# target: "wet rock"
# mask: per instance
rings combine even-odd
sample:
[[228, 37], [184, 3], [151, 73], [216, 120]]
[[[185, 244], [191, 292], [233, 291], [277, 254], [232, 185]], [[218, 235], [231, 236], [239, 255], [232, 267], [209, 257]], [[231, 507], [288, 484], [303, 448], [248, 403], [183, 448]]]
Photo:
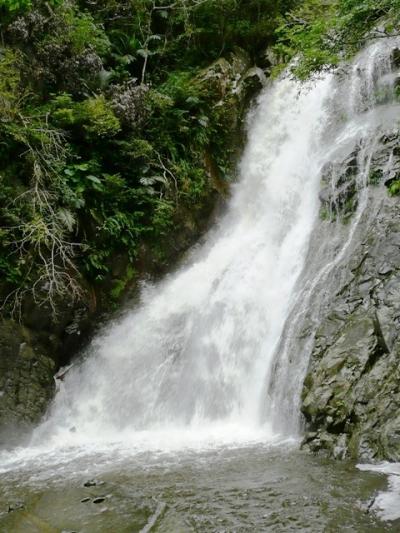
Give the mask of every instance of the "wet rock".
[[348, 449], [347, 444], [348, 438], [346, 434], [341, 434], [334, 446], [332, 452], [333, 457], [336, 459], [340, 459], [342, 460], [346, 458], [348, 454]]
[[208, 92], [212, 92], [217, 95], [220, 99], [216, 106], [224, 108], [225, 116], [230, 123], [230, 128], [237, 138], [238, 148], [241, 146], [243, 139], [241, 133], [243, 120], [247, 109], [251, 100], [267, 83], [267, 78], [263, 69], [257, 66], [251, 65], [251, 60], [249, 56], [243, 49], [237, 47], [225, 58], [221, 58], [214, 62], [207, 68], [203, 70], [197, 78], [197, 82], [205, 88]]
[[341, 218], [345, 218], [351, 215], [355, 210], [357, 206], [357, 189], [356, 176], [358, 168], [357, 155], [357, 151], [349, 155], [344, 162], [341, 161], [329, 163], [323, 171], [322, 186], [319, 196], [323, 210], [330, 213], [332, 219], [338, 216]]
[[[386, 187], [400, 176], [400, 135], [398, 131], [387, 131], [377, 139], [370, 162], [368, 183], [354, 183], [358, 168], [359, 150], [330, 164], [325, 168], [320, 198], [322, 207], [330, 211], [332, 220], [352, 215], [348, 204], [358, 197], [358, 188], [369, 184], [369, 204], [360, 221], [348, 254], [333, 273], [335, 283], [325, 307], [319, 318], [312, 349], [310, 364], [302, 392], [302, 409], [307, 425], [304, 447], [314, 452], [324, 452], [336, 458], [351, 457], [364, 460], [400, 460], [400, 215], [400, 202], [388, 195]], [[396, 50], [392, 59], [400, 64], [400, 50]]]
[[400, 68], [400, 49], [395, 49], [392, 54], [391, 60], [394, 68]]
[[53, 377], [55, 366], [54, 360], [49, 356], [48, 349], [32, 331], [12, 320], [2, 320], [0, 326], [0, 444], [11, 442], [15, 439], [19, 439], [22, 433], [27, 430], [40, 419], [54, 391], [54, 382]]
[[268, 47], [265, 52], [264, 55], [264, 62], [268, 71], [270, 71], [275, 67], [277, 67], [285, 63], [284, 58], [283, 58], [278, 54], [274, 48], [275, 47]]
[[[85, 304], [81, 303], [75, 307], [68, 302], [60, 303], [58, 316], [54, 317], [50, 308], [46, 305], [40, 306], [28, 295], [22, 304], [20, 321], [9, 318], [0, 320], [0, 447], [21, 444], [27, 439], [32, 428], [40, 421], [56, 391], [54, 376], [59, 368], [65, 365], [64, 361], [77, 351], [84, 341], [93, 318]], [[69, 329], [72, 324], [79, 324], [79, 328]]]
[[105, 483], [106, 482], [95, 479], [90, 479], [92, 480], [89, 480], [84, 483], [84, 487], [88, 487], [101, 486], [105, 484]]
[[320, 319], [320, 323], [315, 335], [308, 373], [304, 383], [302, 398], [302, 411], [305, 417], [308, 429], [303, 446], [313, 452], [323, 452], [340, 459], [347, 457], [365, 460], [400, 460], [400, 225], [400, 203], [388, 196], [384, 190], [372, 188], [370, 201], [377, 206], [377, 216], [369, 218], [369, 210], [365, 213], [351, 253], [341, 268], [333, 295]]
[[24, 509], [24, 502], [15, 502], [11, 504], [9, 504], [8, 509], [8, 513], [12, 513], [11, 512]]
[[321, 206], [321, 214], [326, 218], [347, 220], [355, 213], [358, 203], [358, 191], [366, 185], [378, 186], [384, 184], [387, 188], [395, 181], [400, 180], [400, 134], [396, 131], [383, 134], [378, 140], [371, 160], [368, 176], [360, 181], [358, 174], [360, 152], [359, 148], [342, 160], [341, 158], [328, 164], [323, 171], [320, 196]]
[[201, 72], [198, 78], [198, 83], [214, 91], [222, 100], [237, 92], [238, 87], [245, 74], [248, 70], [250, 66], [250, 59], [244, 50], [238, 48], [227, 58], [220, 58], [213, 63], [207, 68]]
[[54, 379], [60, 381], [64, 381], [65, 378], [68, 373], [74, 365], [72, 364], [71, 364], [64, 367], [61, 367], [54, 376]]
[[252, 95], [260, 91], [265, 87], [267, 83], [267, 79], [265, 74], [261, 68], [257, 67], [252, 67], [244, 74], [243, 78], [240, 83], [239, 87], [239, 91], [248, 94]]

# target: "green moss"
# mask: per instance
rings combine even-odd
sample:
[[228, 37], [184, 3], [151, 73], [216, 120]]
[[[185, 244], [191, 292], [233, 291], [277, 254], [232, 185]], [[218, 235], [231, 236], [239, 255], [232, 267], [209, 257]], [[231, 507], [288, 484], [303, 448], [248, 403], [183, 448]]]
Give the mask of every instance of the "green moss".
[[390, 196], [396, 196], [400, 195], [400, 179], [396, 179], [389, 184], [388, 191]]
[[90, 136], [109, 137], [113, 137], [120, 131], [121, 127], [118, 119], [115, 115], [111, 107], [103, 95], [85, 100], [79, 107], [77, 120], [82, 123], [85, 130]]
[[320, 215], [320, 219], [325, 221], [327, 220], [331, 220], [332, 218], [332, 214], [329, 208], [325, 207], [321, 207], [319, 215]]

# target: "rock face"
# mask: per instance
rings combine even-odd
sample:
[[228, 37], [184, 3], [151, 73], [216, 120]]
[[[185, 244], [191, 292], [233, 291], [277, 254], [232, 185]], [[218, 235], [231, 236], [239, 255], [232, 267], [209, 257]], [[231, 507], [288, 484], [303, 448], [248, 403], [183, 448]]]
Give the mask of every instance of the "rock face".
[[51, 310], [31, 305], [24, 310], [22, 324], [15, 320], [7, 319], [0, 321], [0, 447], [20, 441], [23, 434], [39, 421], [55, 391], [55, 373], [79, 347], [85, 332], [90, 326], [89, 309], [82, 306], [78, 309], [66, 306], [56, 322], [52, 317]]
[[5, 439], [9, 440], [13, 438], [13, 433], [17, 433], [39, 419], [47, 405], [53, 391], [53, 376], [55, 369], [55, 361], [46, 354], [46, 349], [38, 343], [28, 328], [17, 324], [13, 321], [9, 320], [0, 323], [0, 422], [2, 429], [0, 436], [0, 444]]
[[[389, 196], [386, 189], [398, 179], [400, 166], [398, 134], [382, 137], [373, 156], [369, 181], [371, 182], [367, 207], [362, 215], [350, 252], [336, 271], [334, 289], [320, 315], [311, 352], [310, 364], [303, 388], [301, 408], [306, 420], [308, 432], [304, 441], [305, 447], [313, 451], [324, 450], [338, 458], [349, 457], [368, 460], [375, 459], [400, 460], [400, 203], [398, 198]], [[338, 177], [338, 184], [333, 211], [348, 218], [354, 210], [355, 187], [352, 170], [354, 160], [350, 158], [346, 173]], [[330, 203], [331, 193], [325, 189], [320, 197], [324, 209]], [[332, 220], [324, 224], [339, 223]]]

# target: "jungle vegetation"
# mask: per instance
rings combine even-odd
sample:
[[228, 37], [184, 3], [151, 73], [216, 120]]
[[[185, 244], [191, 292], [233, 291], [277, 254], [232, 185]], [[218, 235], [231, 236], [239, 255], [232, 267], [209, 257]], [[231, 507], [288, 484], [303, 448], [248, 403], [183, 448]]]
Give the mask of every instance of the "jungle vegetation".
[[[313, 72], [334, 66], [361, 47], [369, 32], [384, 37], [398, 30], [400, 0], [67, 0], [0, 0], [0, 295], [4, 313], [16, 312], [26, 296], [57, 309], [60, 302], [82, 298], [88, 288], [107, 286], [108, 296], [117, 300], [128, 282], [135, 278], [142, 257], [149, 254], [161, 263], [166, 260], [166, 241], [172, 241], [181, 232], [187, 216], [200, 215], [211, 201], [213, 190], [204, 160], [210, 155], [223, 182], [232, 178], [232, 122], [229, 109], [221, 105], [221, 86], [204, 81], [204, 69], [217, 60], [243, 49], [252, 64], [267, 67], [266, 50], [274, 50], [276, 75], [296, 54], [300, 59], [293, 72], [304, 79]], [[124, 270], [110, 287], [107, 283], [116, 256], [125, 257]]]

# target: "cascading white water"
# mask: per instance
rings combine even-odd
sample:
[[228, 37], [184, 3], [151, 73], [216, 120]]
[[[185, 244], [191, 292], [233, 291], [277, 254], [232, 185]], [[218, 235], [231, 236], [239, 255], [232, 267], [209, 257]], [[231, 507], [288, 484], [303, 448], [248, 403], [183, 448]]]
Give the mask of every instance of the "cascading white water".
[[[276, 404], [274, 413], [266, 402], [265, 385], [276, 375], [275, 398], [282, 398], [285, 385], [291, 381], [282, 370], [273, 374], [275, 354], [295, 301], [297, 280], [307, 281], [302, 272], [306, 262], [311, 232], [318, 217], [321, 172], [327, 162], [335, 158], [336, 145], [349, 152], [357, 137], [357, 119], [376, 86], [367, 87], [370, 77], [359, 72], [360, 66], [356, 61], [352, 72], [339, 82], [334, 74], [327, 73], [303, 86], [287, 76], [264, 91], [250, 117], [248, 144], [240, 165], [240, 181], [234, 186], [229, 208], [201, 249], [194, 252], [188, 264], [159, 284], [144, 289], [140, 304], [120, 321], [111, 325], [93, 341], [85, 359], [68, 373], [45, 422], [34, 433], [32, 443], [58, 445], [86, 442], [131, 441], [164, 448], [172, 438], [178, 445], [213, 439], [228, 442], [274, 438], [281, 429], [273, 430], [270, 423], [276, 419]], [[352, 93], [353, 103], [347, 108], [347, 116], [338, 117], [336, 110], [346, 108], [338, 100], [345, 92], [342, 88]], [[311, 275], [318, 275], [318, 269], [328, 269], [330, 259], [324, 264], [322, 259]], [[299, 377], [305, 368], [304, 360], [299, 363]], [[376, 75], [376, 65], [371, 67], [371, 78]], [[356, 77], [364, 82], [357, 89]]]
[[318, 213], [318, 195], [320, 176], [321, 136], [326, 120], [326, 101], [331, 88], [332, 74], [302, 87], [287, 77], [263, 92], [249, 122], [249, 140], [240, 167], [240, 182], [235, 186], [229, 209], [203, 248], [196, 253], [189, 264], [160, 284], [144, 291], [140, 305], [94, 340], [86, 360], [68, 374], [56, 399], [48, 421], [35, 433], [34, 442], [45, 438], [64, 443], [85, 440], [114, 440], [138, 437], [138, 432], [165, 431], [169, 433], [188, 429], [198, 436], [223, 435], [226, 440], [246, 439], [260, 433], [269, 438], [268, 425], [261, 425], [262, 394], [272, 358], [288, 313], [296, 281], [303, 267], [308, 248], [309, 237]]

